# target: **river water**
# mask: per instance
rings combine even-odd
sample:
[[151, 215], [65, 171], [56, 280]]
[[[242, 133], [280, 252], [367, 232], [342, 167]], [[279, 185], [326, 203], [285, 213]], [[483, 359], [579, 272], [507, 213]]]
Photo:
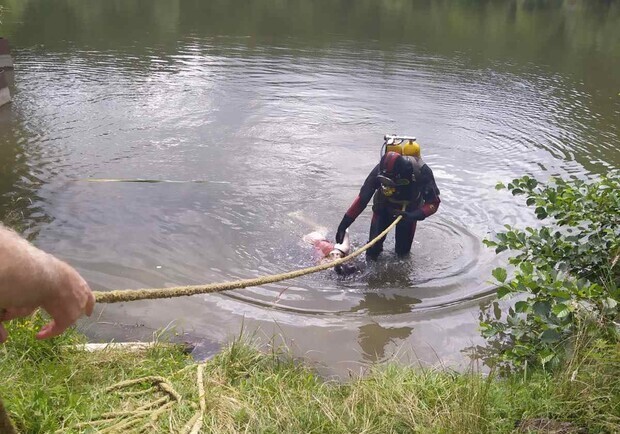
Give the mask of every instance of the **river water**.
[[[205, 356], [243, 330], [265, 344], [275, 338], [328, 374], [344, 374], [373, 362], [395, 358], [413, 363], [463, 365], [463, 348], [482, 342], [476, 329], [479, 310], [493, 292], [489, 271], [507, 262], [480, 243], [508, 224], [538, 224], [521, 199], [494, 189], [495, 184], [527, 173], [543, 180], [555, 175], [589, 177], [620, 167], [620, 4], [612, 1], [345, 1], [58, 0], [4, 1], [0, 35], [10, 38], [16, 67], [10, 75], [13, 103], [0, 109], [0, 215], [20, 227], [39, 246], [73, 264], [96, 290], [169, 286], [235, 280], [313, 265], [312, 251], [300, 238], [320, 225], [329, 228], [331, 236], [369, 171], [377, 163], [384, 133], [415, 134], [442, 193], [439, 213], [419, 224], [411, 257], [403, 260], [393, 255], [393, 237], [389, 237], [381, 261], [344, 280], [331, 271], [278, 284], [214, 295], [103, 306], [81, 327], [94, 339], [146, 339], [164, 327], [199, 343]], [[350, 229], [356, 247], [366, 242], [370, 216], [368, 208]], [[167, 180], [184, 182], [95, 182], [91, 179]]]

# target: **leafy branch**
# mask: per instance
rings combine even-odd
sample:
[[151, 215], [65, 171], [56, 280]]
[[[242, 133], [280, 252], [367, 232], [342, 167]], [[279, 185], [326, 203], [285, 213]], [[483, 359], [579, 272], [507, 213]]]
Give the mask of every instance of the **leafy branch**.
[[620, 252], [620, 181], [617, 170], [594, 182], [556, 179], [546, 186], [527, 176], [516, 179], [506, 186], [500, 183], [496, 188], [510, 190], [513, 195], [524, 195], [528, 206], [534, 207], [534, 212], [539, 219], [547, 221], [541, 228], [528, 227], [523, 230], [506, 225], [506, 231], [497, 234], [495, 240], [484, 240], [485, 244], [499, 253], [508, 250], [516, 252], [508, 261], [515, 268], [514, 277], [509, 281], [507, 269], [497, 267], [492, 274], [498, 283], [497, 298], [509, 302], [510, 306], [506, 312], [502, 312], [497, 301], [481, 313], [480, 324], [482, 335], [486, 338], [492, 353], [491, 362], [506, 370], [522, 369], [528, 366], [556, 366], [566, 354], [577, 328], [586, 328], [607, 340], [617, 341], [619, 335], [617, 328], [620, 272], [616, 266]]

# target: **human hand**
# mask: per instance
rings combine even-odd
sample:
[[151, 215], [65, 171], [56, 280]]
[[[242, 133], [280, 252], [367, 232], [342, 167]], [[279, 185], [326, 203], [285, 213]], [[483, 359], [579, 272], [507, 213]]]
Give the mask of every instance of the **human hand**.
[[88, 284], [76, 270], [67, 264], [57, 260], [60, 274], [60, 278], [56, 285], [55, 296], [49, 297], [42, 305], [43, 309], [52, 317], [51, 321], [43, 327], [37, 335], [37, 339], [44, 339], [54, 337], [60, 334], [79, 319], [82, 315], [90, 316], [94, 310], [95, 298]]
[[24, 299], [28, 301], [26, 305], [8, 306], [0, 311], [0, 343], [5, 341], [8, 335], [1, 322], [30, 315], [38, 307], [42, 307], [53, 319], [36, 334], [37, 339], [45, 339], [58, 336], [74, 323], [84, 314], [91, 316], [95, 302], [95, 298], [86, 282], [77, 271], [67, 264], [49, 255], [48, 260], [44, 265], [46, 280], [41, 282], [42, 287], [27, 290], [31, 292], [38, 291], [36, 295], [24, 294]]
[[398, 210], [393, 213], [394, 216], [402, 216], [404, 221], [411, 222], [420, 221], [425, 219], [426, 217], [422, 211], [423, 210], [417, 209], [413, 211], [402, 211]]
[[346, 231], [351, 224], [353, 223], [354, 219], [345, 214], [345, 215], [342, 220], [338, 227], [335, 238], [335, 240], [337, 244], [341, 244], [343, 243]]

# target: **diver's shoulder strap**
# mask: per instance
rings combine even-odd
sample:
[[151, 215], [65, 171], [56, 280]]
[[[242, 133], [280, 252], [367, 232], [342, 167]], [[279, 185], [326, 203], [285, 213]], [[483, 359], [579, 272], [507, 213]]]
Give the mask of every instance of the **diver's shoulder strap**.
[[425, 164], [421, 157], [408, 156], [404, 157], [406, 158], [411, 162], [413, 169], [412, 181], [415, 182], [421, 180], [421, 170], [422, 168]]

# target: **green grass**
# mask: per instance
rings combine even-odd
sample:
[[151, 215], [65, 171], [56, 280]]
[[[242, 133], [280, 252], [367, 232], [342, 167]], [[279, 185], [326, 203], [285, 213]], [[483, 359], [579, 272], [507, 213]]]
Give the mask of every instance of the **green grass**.
[[[599, 342], [586, 342], [565, 368], [554, 373], [536, 372], [529, 375], [501, 379], [491, 376], [412, 368], [394, 364], [378, 365], [366, 376], [341, 383], [324, 381], [302, 362], [277, 351], [267, 354], [259, 352], [239, 339], [206, 364], [204, 379], [206, 408], [204, 432], [295, 433], [462, 433], [466, 432], [487, 433], [513, 432], [516, 420], [539, 417], [568, 421], [591, 432], [620, 432], [620, 348]], [[0, 349], [1, 394], [17, 428], [23, 433], [50, 433], [62, 428], [67, 432], [94, 432], [93, 428], [73, 428], [79, 423], [95, 419], [104, 412], [133, 409], [155, 398], [153, 392], [136, 398], [124, 396], [117, 392], [106, 392], [105, 388], [123, 380], [155, 375], [166, 377], [184, 399], [144, 432], [178, 432], [196, 411], [198, 400], [195, 369], [190, 358], [179, 349], [161, 345], [142, 352], [107, 351], [92, 353], [62, 347], [83, 341], [83, 337], [73, 331], [52, 341], [35, 341], [33, 331], [42, 323], [40, 318], [9, 324], [11, 340]], [[146, 389], [136, 385], [132, 390]]]

